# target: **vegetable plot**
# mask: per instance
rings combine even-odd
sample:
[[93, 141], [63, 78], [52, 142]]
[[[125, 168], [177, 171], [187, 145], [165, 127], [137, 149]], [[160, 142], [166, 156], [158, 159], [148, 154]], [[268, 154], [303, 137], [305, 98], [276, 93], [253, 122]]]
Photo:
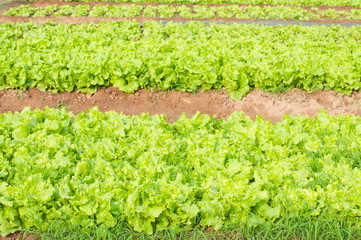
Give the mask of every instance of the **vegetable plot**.
[[[317, 5], [340, 6], [346, 6], [361, 7], [361, 2], [358, 0], [114, 0], [114, 2], [148, 2], [171, 3], [177, 3], [200, 4], [208, 4], [213, 3], [217, 4], [222, 3], [245, 4], [250, 4], [254, 5], [258, 4], [283, 5]], [[79, 0], [69, 0], [73, 2], [78, 2]], [[91, 0], [80, 0], [86, 2]], [[30, 1], [40, 1], [38, 0], [27, 0]], [[97, 1], [105, 1], [103, 0], [94, 0]], [[65, 1], [61, 0], [59, 1]]]
[[44, 111], [24, 109], [21, 113], [0, 114], [0, 234], [6, 235], [19, 229], [28, 229], [32, 227], [44, 230], [54, 221], [76, 224], [89, 228], [96, 225], [111, 228], [119, 221], [126, 221], [136, 230], [151, 234], [155, 229], [174, 228], [197, 225], [208, 226], [218, 229], [223, 225], [231, 224], [253, 226], [267, 224], [271, 227], [279, 218], [293, 216], [313, 216], [333, 220], [335, 215], [352, 224], [360, 225], [361, 207], [361, 147], [361, 119], [354, 116], [332, 117], [321, 111], [314, 120], [307, 117], [293, 117], [285, 116], [282, 122], [272, 124], [259, 118], [254, 122], [240, 113], [234, 113], [228, 118], [217, 121], [210, 116], [197, 114], [192, 118], [182, 117], [174, 123], [167, 123], [164, 116], [150, 116], [146, 114], [131, 117], [113, 112], [101, 113], [95, 108], [75, 116], [64, 109], [60, 110], [48, 108]]
[[219, 17], [221, 18], [244, 19], [284, 19], [288, 20], [293, 19], [300, 20], [339, 19], [361, 19], [361, 9], [352, 9], [349, 11], [338, 11], [334, 9], [324, 10], [314, 7], [309, 10], [304, 9], [300, 7], [290, 6], [266, 6], [262, 7], [256, 6], [249, 6], [241, 9], [238, 5], [211, 7], [194, 5], [193, 9], [184, 5], [176, 7], [169, 5], [150, 6], [146, 7], [139, 5], [132, 5], [128, 6], [116, 5], [111, 6], [103, 5], [96, 5], [90, 10], [89, 5], [80, 5], [73, 7], [66, 5], [61, 5], [58, 12], [58, 5], [52, 5], [45, 7], [30, 7], [30, 5], [21, 5], [18, 7], [10, 9], [2, 14], [8, 16], [39, 17], [52, 16], [56, 17], [63, 16], [70, 16], [79, 17], [83, 16], [100, 17], [149, 17], [168, 18], [177, 17], [198, 19]]
[[286, 26], [272, 27], [236, 24], [231, 25], [215, 24], [206, 25], [199, 22], [189, 22], [184, 25], [171, 22], [164, 26], [160, 23], [146, 22], [142, 28], [137, 21], [105, 22], [98, 24], [79, 25], [55, 24], [51, 23], [44, 25], [29, 23], [16, 24], [10, 23], [0, 25], [0, 89], [15, 88], [24, 89], [37, 87], [41, 90], [60, 91], [72, 91], [76, 89], [92, 93], [100, 86], [113, 85], [124, 92], [131, 93], [141, 88], [152, 89], [191, 91], [226, 88], [233, 99], [239, 99], [254, 88], [275, 92], [298, 88], [311, 92], [316, 90], [329, 89], [348, 94], [361, 88], [361, 27], [346, 28], [337, 26], [329, 27], [318, 27]]

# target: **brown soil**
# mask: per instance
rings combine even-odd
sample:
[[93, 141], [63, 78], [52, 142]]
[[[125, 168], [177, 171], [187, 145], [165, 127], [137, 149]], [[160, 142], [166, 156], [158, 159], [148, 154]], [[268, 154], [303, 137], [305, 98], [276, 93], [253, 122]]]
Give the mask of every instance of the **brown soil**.
[[188, 116], [192, 116], [198, 111], [204, 114], [214, 115], [218, 118], [229, 116], [233, 111], [242, 111], [254, 120], [258, 116], [262, 116], [267, 120], [274, 122], [281, 121], [283, 115], [287, 114], [292, 115], [308, 115], [313, 118], [322, 108], [328, 110], [329, 114], [334, 115], [342, 114], [347, 115], [351, 114], [361, 116], [361, 92], [356, 92], [351, 96], [342, 96], [341, 94], [330, 91], [321, 91], [311, 94], [295, 89], [286, 93], [276, 94], [255, 90], [246, 95], [242, 100], [234, 101], [228, 96], [227, 92], [222, 90], [204, 91], [197, 93], [185, 93], [177, 91], [173, 91], [167, 92], [155, 90], [141, 90], [133, 94], [127, 94], [118, 90], [113, 87], [108, 88], [101, 88], [94, 94], [84, 94], [79, 92], [65, 93], [58, 93], [42, 92], [36, 89], [24, 91], [14, 90], [6, 90], [0, 91], [0, 113], [11, 111], [21, 111], [25, 107], [38, 108], [42, 109], [46, 106], [57, 108], [64, 106], [75, 114], [93, 107], [97, 105], [102, 112], [112, 110], [118, 112], [122, 112], [127, 115], [137, 115], [142, 113], [157, 114], [165, 114], [170, 121], [176, 121], [183, 111]]
[[2, 237], [0, 234], [0, 240], [39, 240], [41, 239], [40, 236], [39, 236], [35, 234], [27, 234], [23, 232], [15, 232], [17, 233], [10, 234], [6, 237]]

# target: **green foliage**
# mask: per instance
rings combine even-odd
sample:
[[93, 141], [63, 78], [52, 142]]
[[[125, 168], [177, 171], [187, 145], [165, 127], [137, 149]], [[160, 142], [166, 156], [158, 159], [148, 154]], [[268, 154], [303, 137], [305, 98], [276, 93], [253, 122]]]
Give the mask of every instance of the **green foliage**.
[[114, 6], [110, 6], [108, 11], [105, 13], [105, 17], [122, 17], [126, 7], [125, 6], [117, 5], [112, 5]]
[[142, 14], [142, 16], [147, 17], [157, 17], [157, 7], [153, 6], [147, 6], [144, 10]]
[[140, 12], [143, 10], [143, 6], [139, 5], [132, 5], [128, 7], [127, 6], [119, 5], [114, 5], [109, 7], [109, 12], [108, 10], [105, 14], [105, 17], [132, 17], [139, 16]]
[[71, 91], [78, 89], [84, 92], [95, 92], [97, 87], [113, 85], [123, 91], [130, 93], [142, 88], [153, 89], [190, 91], [226, 88], [233, 99], [240, 99], [250, 90], [256, 88], [273, 92], [277, 92], [298, 88], [311, 92], [316, 90], [329, 89], [348, 94], [361, 88], [361, 41], [360, 27], [344, 28], [339, 26], [325, 27], [280, 26], [275, 27], [235, 24], [230, 25], [216, 24], [205, 25], [199, 22], [189, 22], [184, 25], [170, 22], [164, 26], [160, 23], [148, 22], [142, 28], [137, 21], [105, 22], [98, 24], [69, 25], [65, 24], [8, 23], [0, 25], [0, 89], [13, 88], [25, 89], [37, 87], [41, 90], [60, 91]]
[[107, 11], [108, 13], [109, 7], [106, 5], [96, 5], [96, 7], [95, 5], [89, 13], [89, 16], [92, 17], [102, 17]]
[[169, 18], [174, 17], [175, 11], [176, 13], [176, 8], [172, 6], [165, 5], [161, 5], [157, 7], [159, 17], [164, 18]]
[[[221, 3], [244, 4], [253, 4], [251, 5], [260, 4], [265, 4], [276, 5], [280, 4], [289, 5], [317, 5], [340, 6], [346, 6], [361, 7], [361, 2], [358, 0], [115, 0], [115, 2], [138, 2], [136, 3], [145, 2], [172, 3], [200, 4]], [[74, 2], [83, 1], [85, 2], [90, 1], [104, 1], [102, 0], [69, 0]], [[31, 1], [40, 1], [38, 0], [28, 0]], [[60, 0], [63, 1], [70, 1], [68, 0]]]
[[194, 5], [193, 9], [194, 9], [195, 12], [197, 17], [202, 18], [214, 18], [216, 15], [216, 9], [218, 8], [212, 7], [202, 6], [198, 5]]
[[197, 18], [197, 15], [192, 12], [191, 8], [188, 7], [184, 5], [180, 6], [177, 7], [177, 12], [178, 12], [180, 17], [187, 18]]
[[10, 16], [15, 16], [28, 17], [32, 15], [33, 13], [37, 11], [37, 8], [33, 8], [29, 6], [31, 5], [26, 4], [23, 4], [18, 7], [12, 8], [7, 11], [6, 11], [1, 15]]
[[34, 14], [33, 17], [45, 17], [51, 15], [58, 10], [58, 6], [55, 4], [51, 5], [50, 5], [43, 8], [37, 8], [37, 10]]
[[74, 10], [74, 8], [72, 6], [68, 5], [64, 5], [60, 6], [58, 11], [57, 11], [52, 15], [55, 17], [68, 16], [72, 14]]
[[341, 220], [336, 216], [334, 220], [326, 220], [319, 217], [295, 217], [283, 218], [273, 224], [271, 228], [267, 226], [252, 227], [224, 226], [219, 230], [215, 230], [211, 228], [207, 227], [196, 226], [191, 228], [183, 227], [185, 228], [175, 230], [170, 228], [162, 230], [156, 230], [151, 236], [140, 232], [136, 232], [125, 222], [118, 222], [113, 228], [95, 227], [85, 229], [78, 225], [65, 224], [61, 222], [52, 222], [49, 228], [44, 232], [34, 229], [25, 230], [25, 235], [30, 234], [36, 234], [41, 239], [48, 240], [99, 240], [139, 239], [148, 240], [180, 240], [178, 239], [197, 240], [221, 239], [228, 240], [244, 239], [263, 240], [294, 239], [323, 239], [344, 240], [359, 239], [361, 236], [361, 229], [354, 225], [345, 221]]
[[135, 17], [139, 16], [142, 10], [143, 10], [143, 6], [139, 5], [130, 5], [130, 6], [126, 8], [126, 10], [124, 14], [124, 17]]
[[[350, 11], [343, 11], [332, 9], [325, 10], [314, 7], [309, 10], [304, 9], [298, 6], [249, 6], [242, 9], [237, 5], [214, 7], [209, 7], [201, 5], [196, 5], [192, 8], [184, 5], [175, 7], [171, 5], [148, 6], [143, 11], [143, 6], [134, 4], [129, 6], [121, 5], [108, 6], [106, 5], [97, 5], [89, 12], [89, 5], [78, 5], [74, 10], [72, 16], [79, 17], [88, 15], [92, 17], [136, 17], [140, 16], [149, 17], [170, 18], [178, 15], [184, 18], [213, 18], [217, 17], [224, 18], [249, 19], [279, 19], [292, 20], [345, 19], [361, 19], [361, 9], [353, 9]], [[40, 16], [44, 17], [56, 12], [57, 8], [55, 4], [44, 8], [32, 8], [27, 5], [22, 5], [16, 8], [13, 8], [3, 14], [11, 16], [23, 16], [30, 17], [35, 11], [34, 17]], [[69, 15], [73, 9], [72, 7], [65, 5], [53, 16], [62, 16]]]
[[348, 224], [360, 226], [361, 198], [359, 191], [361, 187], [361, 121], [359, 117], [351, 116], [332, 117], [321, 111], [315, 118], [285, 116], [283, 121], [273, 124], [258, 118], [254, 122], [240, 113], [234, 113], [226, 119], [216, 121], [214, 117], [197, 114], [190, 119], [182, 115], [175, 123], [167, 123], [165, 116], [150, 116], [146, 114], [131, 117], [113, 112], [101, 113], [95, 108], [75, 116], [64, 109], [31, 110], [27, 108], [20, 113], [0, 114], [0, 234], [6, 235], [19, 229], [37, 228], [44, 231], [51, 228], [53, 222], [62, 222], [89, 228], [112, 228], [120, 221], [125, 221], [136, 231], [152, 234], [155, 230], [172, 229], [176, 231], [196, 225], [211, 226], [216, 230], [225, 225], [255, 227], [264, 226], [271, 228], [288, 218], [315, 218], [319, 221], [343, 221]]
[[77, 5], [74, 9], [74, 10], [71, 16], [76, 17], [78, 17], [87, 16], [90, 10], [90, 9], [89, 5]]

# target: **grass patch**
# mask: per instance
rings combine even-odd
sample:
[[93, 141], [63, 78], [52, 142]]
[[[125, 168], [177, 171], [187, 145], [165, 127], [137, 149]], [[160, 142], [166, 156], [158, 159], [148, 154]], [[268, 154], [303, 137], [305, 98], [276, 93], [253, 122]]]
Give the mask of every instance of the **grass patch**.
[[119, 222], [115, 227], [110, 229], [99, 227], [95, 227], [91, 229], [84, 229], [82, 226], [68, 225], [58, 222], [52, 223], [47, 231], [43, 232], [34, 229], [28, 230], [24, 230], [22, 235], [17, 239], [27, 239], [26, 236], [32, 236], [33, 240], [35, 233], [41, 240], [53, 239], [81, 240], [90, 239], [98, 240], [113, 239], [123, 239], [152, 240], [156, 239], [163, 240], [171, 240], [182, 239], [197, 240], [240, 239], [244, 240], [253, 239], [257, 240], [282, 239], [302, 240], [305, 239], [325, 239], [346, 240], [357, 239], [361, 238], [361, 229], [351, 222], [347, 222], [343, 220], [329, 220], [310, 217], [303, 218], [299, 217], [282, 218], [271, 227], [265, 225], [260, 227], [247, 227], [225, 226], [219, 230], [215, 230], [210, 227], [195, 227], [191, 228], [187, 227], [181, 228], [177, 230], [173, 229], [169, 229], [158, 231], [151, 235], [147, 235], [143, 233], [137, 233], [127, 224], [123, 222]]

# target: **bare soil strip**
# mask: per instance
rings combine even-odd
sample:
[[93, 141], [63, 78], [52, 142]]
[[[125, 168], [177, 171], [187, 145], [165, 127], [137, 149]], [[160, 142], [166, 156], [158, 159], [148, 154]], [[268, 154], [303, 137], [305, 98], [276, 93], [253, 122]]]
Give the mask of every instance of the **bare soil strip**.
[[18, 232], [11, 234], [6, 237], [2, 237], [0, 234], [0, 240], [40, 240], [41, 238], [41, 237], [35, 234], [28, 234], [24, 232]]
[[14, 90], [6, 90], [0, 91], [0, 113], [22, 111], [24, 107], [38, 108], [43, 109], [47, 106], [57, 108], [64, 106], [69, 110], [76, 114], [80, 112], [96, 106], [103, 112], [111, 110], [118, 112], [122, 112], [127, 115], [138, 115], [143, 113], [156, 114], [165, 114], [170, 121], [176, 121], [183, 112], [188, 116], [193, 116], [198, 110], [203, 114], [207, 114], [221, 118], [225, 118], [235, 111], [242, 111], [254, 120], [258, 116], [262, 116], [267, 120], [274, 122], [281, 121], [283, 115], [289, 114], [294, 116], [301, 115], [306, 115], [313, 117], [322, 109], [326, 110], [332, 115], [347, 115], [351, 114], [361, 116], [361, 92], [356, 92], [351, 96], [343, 96], [339, 93], [328, 91], [321, 91], [310, 94], [297, 89], [284, 93], [275, 94], [258, 90], [255, 90], [246, 95], [242, 100], [237, 101], [233, 101], [224, 90], [201, 91], [197, 93], [185, 93], [177, 91], [169, 91], [169, 92], [154, 90], [141, 90], [133, 94], [124, 93], [113, 87], [99, 89], [95, 94], [84, 94], [77, 91], [70, 93], [58, 93], [42, 92], [36, 89], [31, 89], [26, 91]]

